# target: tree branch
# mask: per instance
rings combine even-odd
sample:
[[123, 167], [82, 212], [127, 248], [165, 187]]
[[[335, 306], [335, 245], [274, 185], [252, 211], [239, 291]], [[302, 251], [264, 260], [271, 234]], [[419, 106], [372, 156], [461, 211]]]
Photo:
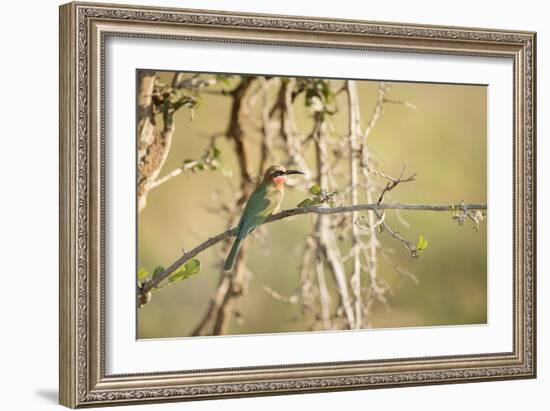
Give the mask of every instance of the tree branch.
[[317, 275], [317, 279], [319, 286], [319, 297], [321, 309], [321, 317], [323, 324], [324, 329], [328, 330], [332, 329], [330, 311], [332, 303], [329, 291], [327, 286], [323, 263], [320, 258], [315, 265], [315, 270]]
[[[174, 116], [178, 109], [185, 106], [194, 107], [197, 102], [196, 98], [183, 93], [177, 88], [177, 84], [181, 82], [184, 75], [183, 73], [174, 73], [171, 87], [160, 86], [155, 72], [140, 72], [139, 79], [138, 118], [138, 213], [145, 208], [150, 190], [184, 171], [179, 169], [170, 173], [168, 177], [157, 180], [170, 152], [173, 138], [176, 129]], [[157, 113], [162, 113], [163, 119], [162, 129], [158, 129], [155, 118]]]
[[[350, 172], [350, 184], [351, 190], [350, 195], [352, 205], [357, 205], [358, 199], [359, 163], [361, 128], [359, 114], [359, 100], [356, 83], [351, 79], [346, 82], [346, 87], [348, 99], [349, 120], [349, 137], [348, 142], [349, 146]], [[355, 311], [355, 329], [360, 329], [363, 323], [361, 289], [361, 261], [360, 257], [361, 247], [359, 228], [355, 223], [351, 224], [351, 236], [352, 244], [351, 253], [353, 257], [353, 269], [350, 281], [355, 299], [354, 305]], [[353, 211], [351, 217], [353, 222], [357, 221], [357, 211]]]
[[[299, 215], [310, 214], [327, 215], [331, 214], [350, 213], [358, 211], [398, 210], [435, 211], [433, 212], [464, 210], [462, 211], [475, 210], [487, 210], [487, 204], [443, 204], [439, 205], [427, 204], [384, 203], [380, 204], [374, 203], [370, 203], [327, 208], [315, 206], [308, 207], [287, 209], [271, 216], [266, 220], [264, 224], [273, 222]], [[150, 291], [169, 276], [173, 272], [179, 267], [205, 250], [213, 246], [223, 240], [234, 235], [236, 231], [236, 226], [210, 238], [191, 250], [186, 252], [172, 264], [161, 274], [154, 279], [144, 284], [142, 288], [139, 290], [140, 294], [145, 294]]]
[[[215, 335], [226, 334], [235, 302], [242, 296], [246, 279], [246, 258], [248, 246], [248, 242], [243, 245], [235, 263], [235, 267], [232, 273], [226, 273], [222, 270], [220, 274], [220, 280], [205, 314], [193, 331], [191, 335]], [[237, 222], [246, 201], [253, 189], [252, 177], [249, 172], [249, 165], [248, 146], [245, 142], [245, 131], [243, 127], [243, 121], [247, 107], [247, 101], [254, 77], [245, 77], [229, 94], [232, 98], [230, 119], [227, 130], [226, 136], [234, 141], [234, 150], [238, 160], [241, 179], [240, 186], [236, 202], [232, 208], [229, 221]], [[231, 246], [229, 236], [226, 237], [224, 254], [228, 251]]]
[[[317, 219], [314, 232], [316, 237], [318, 246], [317, 261], [317, 268], [319, 288], [320, 296], [324, 295], [323, 288], [326, 288], [323, 271], [321, 269], [323, 260], [326, 262], [334, 280], [338, 291], [339, 301], [339, 307], [341, 307], [345, 318], [350, 329], [354, 327], [355, 323], [355, 319], [347, 282], [345, 270], [335, 234], [331, 227], [331, 220], [320, 214]], [[316, 150], [317, 176], [317, 183], [322, 187], [329, 187], [330, 173], [328, 158], [328, 149], [327, 145], [328, 135], [328, 123], [324, 115], [319, 112], [315, 114], [314, 138]], [[328, 301], [321, 297], [322, 312], [329, 313], [331, 308], [322, 306]]]
[[230, 122], [227, 128], [227, 137], [233, 140], [235, 145], [235, 151], [237, 155], [242, 180], [246, 182], [252, 181], [252, 179], [248, 169], [248, 157], [243, 138], [244, 132], [241, 123], [241, 110], [244, 98], [250, 87], [254, 77], [243, 77], [240, 83], [230, 93], [233, 99], [231, 110]]
[[158, 178], [152, 182], [149, 188], [152, 189], [157, 187], [161, 185], [183, 173], [191, 169], [197, 165], [200, 164], [200, 160], [194, 160], [184, 163], [179, 167], [166, 174], [162, 177]]

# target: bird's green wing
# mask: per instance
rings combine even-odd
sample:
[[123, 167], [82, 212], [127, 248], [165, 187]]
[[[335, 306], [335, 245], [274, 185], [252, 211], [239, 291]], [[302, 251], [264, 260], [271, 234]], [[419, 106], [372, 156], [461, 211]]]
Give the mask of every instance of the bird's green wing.
[[279, 206], [282, 195], [278, 190], [270, 190], [264, 185], [260, 185], [251, 195], [248, 200], [239, 223], [237, 237], [242, 238], [246, 237], [255, 227], [263, 223], [274, 211]]

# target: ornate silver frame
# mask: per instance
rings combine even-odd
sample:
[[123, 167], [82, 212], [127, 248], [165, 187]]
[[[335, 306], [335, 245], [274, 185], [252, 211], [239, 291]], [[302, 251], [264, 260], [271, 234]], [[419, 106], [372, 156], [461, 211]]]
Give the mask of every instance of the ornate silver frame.
[[[175, 400], [183, 400], [355, 389], [522, 378], [534, 378], [536, 374], [536, 309], [535, 305], [536, 239], [536, 159], [535, 100], [536, 34], [527, 32], [321, 19], [312, 18], [83, 3], [70, 3], [60, 7], [60, 403], [69, 407], [95, 406]], [[514, 348], [512, 352], [477, 355], [277, 366], [132, 375], [106, 375], [104, 364], [104, 296], [103, 157], [103, 86], [104, 42], [110, 36], [126, 36], [146, 38], [195, 39], [210, 41], [252, 43], [266, 45], [322, 47], [498, 57], [512, 59], [514, 64], [514, 255]]]

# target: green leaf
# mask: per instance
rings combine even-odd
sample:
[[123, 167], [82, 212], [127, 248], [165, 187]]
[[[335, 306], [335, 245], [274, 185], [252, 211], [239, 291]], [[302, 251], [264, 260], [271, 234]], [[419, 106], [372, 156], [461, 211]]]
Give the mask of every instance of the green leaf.
[[185, 278], [186, 278], [185, 273], [185, 269], [183, 268], [177, 270], [169, 276], [168, 281], [169, 284], [182, 280]]
[[181, 266], [177, 269], [169, 276], [168, 281], [169, 283], [173, 283], [190, 277], [194, 275], [199, 273], [201, 268], [200, 261], [196, 259], [192, 259], [186, 264]]
[[181, 266], [172, 273], [168, 278], [168, 283], [173, 283], [181, 280], [185, 278], [186, 276], [186, 271], [185, 266]]
[[137, 274], [139, 283], [142, 284], [147, 280], [149, 273], [144, 267], [143, 267], [139, 269]]
[[422, 252], [424, 250], [428, 247], [428, 242], [421, 234], [418, 239], [417, 245], [416, 247], [418, 252]]
[[319, 185], [315, 184], [316, 185], [312, 185], [309, 189], [309, 192], [312, 194], [317, 195], [321, 193], [322, 189]]
[[201, 265], [199, 260], [197, 259], [193, 259], [189, 261], [189, 262], [185, 264], [185, 269], [188, 276], [196, 274], [200, 272]]
[[212, 155], [214, 158], [218, 158], [219, 157], [221, 153], [220, 149], [215, 146], [213, 147], [212, 148]]
[[155, 279], [166, 270], [163, 268], [165, 267], [159, 266], [155, 268], [153, 272], [152, 278]]
[[298, 208], [302, 208], [310, 206], [313, 204], [313, 200], [311, 199], [307, 198], [303, 200], [297, 205]]

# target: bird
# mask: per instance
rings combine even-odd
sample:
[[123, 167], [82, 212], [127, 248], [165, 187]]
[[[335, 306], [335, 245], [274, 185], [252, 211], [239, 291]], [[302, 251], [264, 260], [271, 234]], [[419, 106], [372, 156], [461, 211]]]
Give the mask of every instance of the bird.
[[272, 165], [264, 173], [262, 181], [250, 195], [238, 224], [234, 242], [226, 259], [223, 267], [225, 271], [230, 271], [233, 267], [236, 258], [242, 245], [242, 241], [258, 226], [264, 223], [269, 216], [276, 212], [282, 201], [284, 194], [284, 184], [288, 175], [297, 174], [305, 175], [303, 172], [296, 170], [286, 170], [285, 167], [278, 165]]

